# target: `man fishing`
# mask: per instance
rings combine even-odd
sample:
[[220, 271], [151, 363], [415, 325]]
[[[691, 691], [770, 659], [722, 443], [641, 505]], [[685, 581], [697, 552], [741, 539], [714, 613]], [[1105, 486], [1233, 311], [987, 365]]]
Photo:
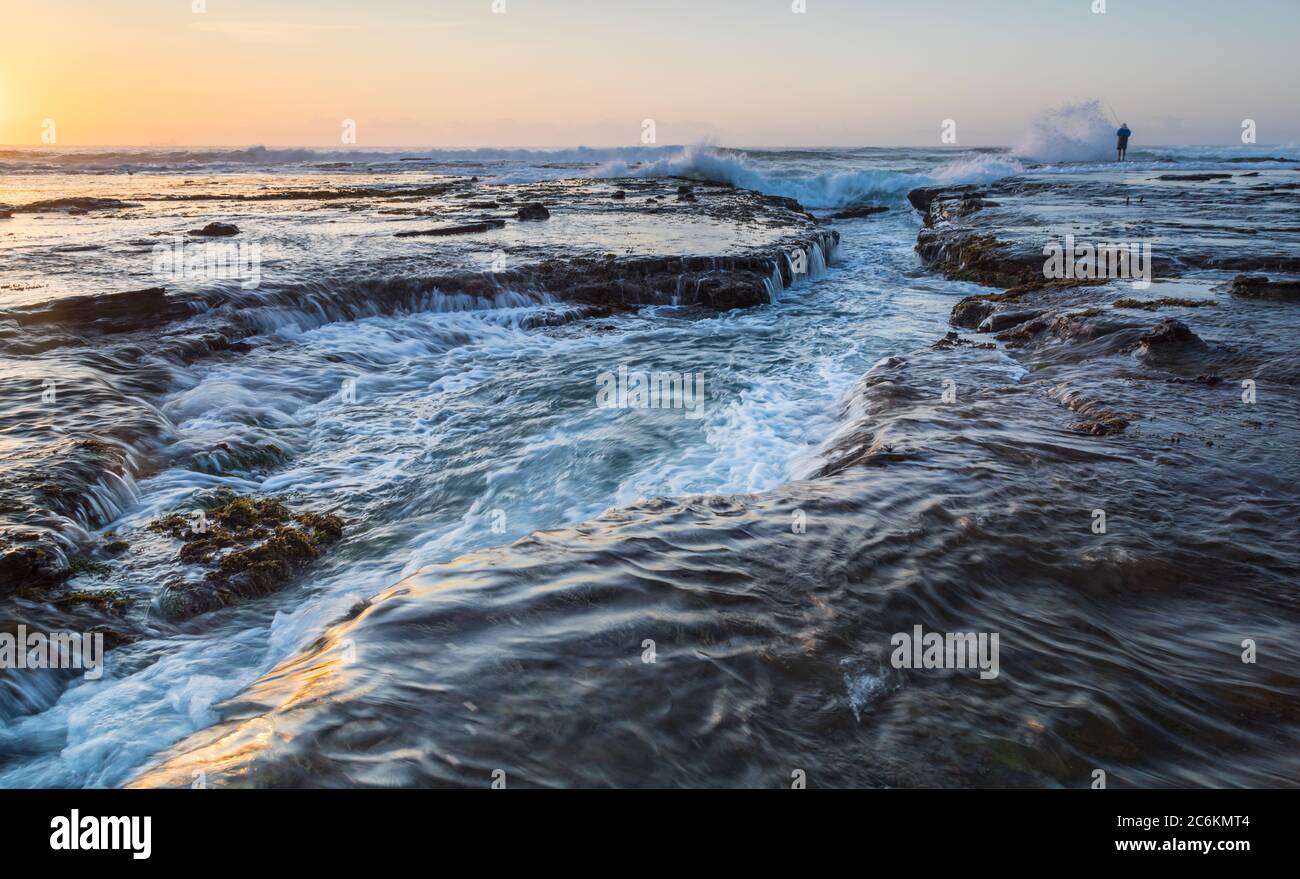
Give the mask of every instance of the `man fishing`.
[[1126, 123], [1121, 123], [1121, 127], [1117, 131], [1117, 162], [1125, 161], [1128, 142], [1131, 132]]

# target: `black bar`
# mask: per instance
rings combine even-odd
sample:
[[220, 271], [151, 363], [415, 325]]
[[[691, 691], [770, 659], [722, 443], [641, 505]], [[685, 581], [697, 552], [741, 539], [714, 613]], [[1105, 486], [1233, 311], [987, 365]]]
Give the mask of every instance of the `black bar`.
[[[405, 859], [454, 850], [504, 857], [575, 859], [615, 844], [633, 845], [648, 858], [655, 850], [679, 864], [668, 852], [708, 848], [731, 859], [762, 858], [770, 848], [792, 851], [807, 847], [808, 857], [876, 860], [879, 855], [910, 853], [927, 861], [976, 855], [986, 864], [1041, 866], [1045, 855], [1070, 865], [1100, 861], [1182, 865], [1199, 859], [1223, 867], [1256, 855], [1279, 857], [1289, 852], [1281, 840], [1292, 819], [1279, 791], [1011, 791], [699, 792], [694, 794], [660, 791], [557, 794], [492, 791], [351, 791], [0, 791], [0, 832], [6, 854], [71, 866], [81, 860], [114, 861], [128, 869], [150, 862], [193, 866], [207, 857], [256, 855], [261, 863], [331, 865], [350, 855]], [[137, 860], [127, 844], [115, 851], [53, 850], [51, 825], [75, 811], [80, 819], [119, 816], [149, 817], [149, 858]], [[760, 845], [737, 847], [736, 833]]]

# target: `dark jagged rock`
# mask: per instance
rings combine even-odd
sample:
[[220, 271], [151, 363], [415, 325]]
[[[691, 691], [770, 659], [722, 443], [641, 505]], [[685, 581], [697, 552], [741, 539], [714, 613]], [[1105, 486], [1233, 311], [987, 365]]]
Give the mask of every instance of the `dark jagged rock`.
[[950, 323], [955, 326], [970, 329], [976, 329], [997, 307], [995, 303], [982, 296], [965, 297], [953, 307], [950, 316]]
[[[462, 293], [489, 298], [503, 289], [543, 291], [563, 301], [619, 309], [655, 304], [696, 305], [724, 310], [771, 303], [769, 285], [778, 271], [783, 286], [793, 282], [787, 255], [798, 248], [807, 251], [816, 248], [828, 258], [839, 241], [838, 231], [819, 230], [782, 239], [770, 247], [758, 249], [751, 254], [729, 256], [573, 258], [548, 260], [534, 266], [499, 273], [452, 275], [423, 279], [420, 286], [448, 293]], [[406, 295], [411, 291], [399, 287], [397, 291]]]
[[1016, 347], [1025, 343], [1050, 329], [1056, 316], [1050, 313], [1046, 313], [1035, 318], [1021, 322], [999, 332], [995, 334], [996, 339], [1003, 342], [1012, 347]]
[[815, 217], [799, 202], [795, 199], [782, 196], [768, 195], [755, 193], [761, 201], [771, 206], [781, 208], [798, 214], [810, 220], [815, 222]]
[[106, 210], [139, 206], [134, 204], [116, 199], [110, 198], [78, 197], [65, 197], [38, 201], [11, 209], [15, 212], [42, 212], [63, 210], [68, 212], [77, 211], [83, 213], [93, 210]]
[[611, 194], [611, 198], [615, 200], [626, 200], [626, 193], [622, 190], [617, 190]]
[[1123, 323], [1108, 319], [1106, 310], [1094, 307], [1081, 310], [1047, 315], [1043, 320], [1043, 329], [1054, 338], [1069, 341], [1079, 341], [1095, 339], [1128, 326]]
[[1172, 318], [1164, 318], [1150, 330], [1139, 337], [1137, 341], [1127, 347], [1125, 351], [1135, 351], [1138, 355], [1151, 362], [1170, 362], [1180, 359], [1184, 353], [1206, 348], [1205, 343], [1184, 323]]
[[395, 237], [416, 237], [425, 236], [436, 237], [480, 233], [504, 227], [506, 221], [497, 219], [489, 219], [478, 222], [430, 229], [403, 231], [395, 233]]
[[164, 288], [155, 287], [108, 294], [67, 297], [27, 308], [19, 308], [0, 313], [0, 318], [16, 321], [19, 325], [56, 324], [75, 331], [111, 333], [158, 326], [191, 314], [191, 310], [184, 302], [170, 300]]
[[539, 203], [530, 203], [521, 206], [518, 210], [516, 215], [519, 220], [533, 221], [549, 219], [550, 213], [545, 206]]
[[1043, 309], [1008, 309], [995, 311], [982, 320], [977, 328], [979, 332], [1000, 332], [1038, 317], [1043, 313]]
[[1300, 300], [1300, 281], [1294, 280], [1273, 281], [1264, 276], [1237, 275], [1232, 281], [1231, 292], [1234, 296], [1246, 298], [1291, 301]]
[[923, 214], [928, 214], [933, 203], [939, 199], [960, 199], [979, 190], [978, 186], [971, 184], [951, 186], [923, 187], [911, 190], [907, 195], [909, 202], [917, 210]]
[[1185, 323], [1173, 318], [1164, 318], [1149, 331], [1140, 338], [1140, 342], [1147, 345], [1155, 345], [1180, 344], [1200, 340]]
[[165, 201], [266, 201], [297, 200], [308, 201], [409, 199], [440, 196], [466, 184], [458, 182], [417, 186], [376, 186], [336, 187], [317, 189], [295, 189], [271, 190], [266, 192], [233, 194], [220, 192], [175, 194], [164, 196]]
[[45, 534], [14, 529], [0, 532], [0, 596], [21, 588], [41, 588], [60, 583], [72, 576], [71, 567], [66, 555], [58, 545]]
[[962, 347], [969, 347], [975, 349], [993, 349], [997, 347], [994, 343], [978, 342], [962, 338], [956, 331], [949, 331], [944, 337], [933, 344], [932, 348], [939, 350], [947, 350]]
[[863, 205], [840, 211], [831, 215], [832, 219], [839, 220], [861, 218], [887, 212], [889, 208], [882, 206]]
[[941, 271], [948, 279], [970, 281], [996, 287], [1011, 288], [1036, 284], [1042, 285], [1048, 282], [1043, 273], [1043, 259], [1040, 253], [1014, 252], [1009, 245], [990, 236], [967, 231], [939, 230], [928, 228], [920, 231], [916, 249], [923, 262], [929, 269]]
[[1164, 181], [1208, 182], [1214, 180], [1232, 179], [1232, 173], [1192, 173], [1190, 174], [1167, 174], [1159, 176], [1153, 179]]
[[239, 234], [240, 230], [232, 224], [217, 222], [211, 222], [201, 229], [195, 230], [190, 230], [189, 234], [197, 236], [210, 237], [227, 237]]

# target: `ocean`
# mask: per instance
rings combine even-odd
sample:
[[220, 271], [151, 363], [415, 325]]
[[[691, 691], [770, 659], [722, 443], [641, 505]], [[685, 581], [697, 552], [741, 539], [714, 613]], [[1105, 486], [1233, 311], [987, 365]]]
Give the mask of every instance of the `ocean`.
[[[72, 577], [0, 587], [0, 629], [103, 631], [111, 638], [102, 679], [48, 668], [0, 671], [0, 786], [222, 785], [488, 785], [499, 770], [516, 786], [788, 786], [793, 771], [822, 786], [1088, 786], [1099, 768], [1118, 786], [1291, 786], [1297, 782], [1297, 380], [1295, 305], [1234, 296], [1226, 288], [1238, 274], [1295, 275], [1300, 243], [1295, 147], [1135, 147], [1122, 166], [1067, 130], [1035, 132], [1022, 148], [735, 149], [709, 145], [560, 150], [0, 149], [0, 343], [0, 535], [57, 548]], [[968, 186], [985, 198], [990, 233], [1034, 251], [1065, 237], [1150, 244], [1155, 268], [1148, 289], [1124, 280], [1069, 290], [1120, 322], [1028, 341], [965, 328], [971, 343], [942, 346], [956, 303], [992, 288], [929, 266], [916, 252], [925, 217], [907, 198], [915, 189]], [[201, 560], [178, 558], [176, 536], [149, 524], [233, 496], [280, 499], [289, 509], [341, 516], [343, 536], [274, 588], [193, 615], [172, 613], [163, 593], [204, 583]], [[511, 283], [537, 265], [576, 265], [580, 274], [631, 259], [726, 260], [781, 245], [786, 226], [839, 233], [807, 251], [808, 265], [773, 266], [767, 302], [735, 309], [708, 305], [697, 277], [654, 302], [577, 300], [541, 283]], [[898, 667], [891, 636], [915, 629], [1000, 634], [998, 675]], [[681, 405], [599, 404], [602, 382], [640, 373], [701, 390]], [[1205, 349], [1161, 360], [1140, 334], [1167, 315], [1192, 327]], [[215, 242], [234, 246], [224, 275], [192, 253]], [[461, 234], [397, 236], [451, 224], [488, 226]], [[439, 280], [459, 273], [502, 280], [450, 289]], [[189, 234], [213, 221], [238, 227], [228, 239]], [[517, 220], [516, 207], [544, 203], [548, 220]], [[1126, 310], [1113, 303], [1134, 296], [1168, 304]], [[753, 205], [744, 190], [799, 202]]]

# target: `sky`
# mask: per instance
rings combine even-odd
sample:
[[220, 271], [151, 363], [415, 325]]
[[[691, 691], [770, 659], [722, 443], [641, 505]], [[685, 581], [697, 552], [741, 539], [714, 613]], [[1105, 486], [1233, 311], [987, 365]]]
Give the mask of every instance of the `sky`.
[[1147, 144], [1239, 143], [1243, 119], [1254, 119], [1259, 144], [1300, 143], [1300, 2], [1289, 0], [573, 0], [0, 0], [0, 144], [41, 144], [43, 133], [58, 145], [348, 146], [346, 120], [352, 120], [356, 147], [611, 146], [639, 144], [651, 119], [657, 144], [708, 142], [733, 146], [939, 146], [944, 120], [954, 120], [957, 146], [1014, 145], [1039, 110], [1094, 98], [1111, 105]]

